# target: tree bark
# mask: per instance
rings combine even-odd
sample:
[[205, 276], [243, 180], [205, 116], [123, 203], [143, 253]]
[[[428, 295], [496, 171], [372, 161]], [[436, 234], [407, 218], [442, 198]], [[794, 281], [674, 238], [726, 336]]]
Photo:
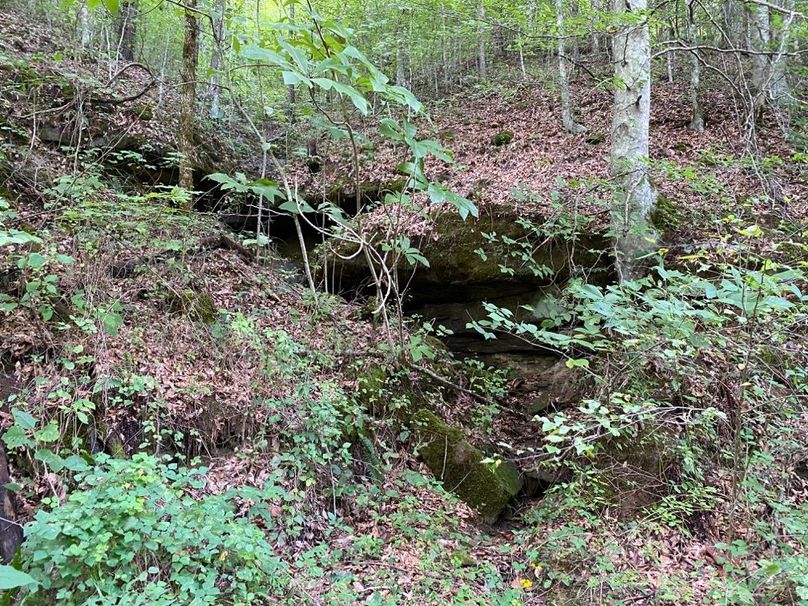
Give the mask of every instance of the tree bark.
[[[651, 86], [651, 53], [647, 17], [643, 15], [647, 9], [647, 0], [613, 0], [613, 11], [624, 20], [613, 39], [613, 51], [615, 70], [615, 89], [612, 128], [611, 171], [615, 186], [613, 217], [616, 238], [615, 251], [618, 274], [621, 281], [635, 279], [643, 274], [641, 258], [653, 250], [654, 236], [648, 225], [647, 217], [656, 200], [656, 194], [648, 178], [647, 167], [649, 148], [650, 98]], [[637, 19], [626, 19], [633, 14]]]
[[555, 0], [557, 33], [558, 35], [558, 61], [559, 89], [562, 113], [562, 124], [564, 129], [575, 134], [583, 132], [586, 130], [582, 125], [576, 122], [573, 115], [567, 67], [567, 60], [565, 54], [565, 34], [563, 10], [564, 10], [563, 0]]
[[[704, 132], [704, 119], [700, 96], [700, 85], [701, 65], [697, 51], [693, 50], [691, 53], [691, 72], [690, 91], [692, 111], [691, 120], [689, 125], [689, 129], [697, 132]], [[687, 6], [688, 16], [688, 41], [691, 47], [698, 47], [698, 40], [695, 16], [695, 0], [690, 0]]]
[[[296, 94], [295, 85], [289, 85], [287, 91], [287, 95], [289, 107], [289, 119], [291, 123], [295, 123], [295, 114]], [[294, 24], [296, 19], [295, 4], [294, 2], [289, 4], [289, 18], [291, 23]], [[223, 3], [226, 0], [219, 0]]]
[[195, 121], [194, 117], [196, 90], [196, 76], [198, 57], [198, 29], [196, 11], [196, 0], [186, 0], [183, 52], [182, 74], [178, 141], [182, 156], [179, 167], [179, 186], [189, 191], [193, 190], [193, 166]]
[[[673, 83], [675, 78], [675, 52], [667, 52], [666, 57], [667, 73], [668, 83]], [[675, 29], [672, 25], [669, 31], [669, 38], [673, 40], [676, 36], [676, 32]]]
[[82, 51], [86, 49], [90, 42], [91, 36], [91, 26], [89, 10], [85, 2], [81, 7], [79, 12], [81, 27], [81, 35], [80, 42]]
[[[752, 81], [754, 98], [753, 105], [757, 121], [762, 112], [768, 91], [769, 67], [769, 57], [764, 54], [754, 54], [753, 59]], [[751, 47], [759, 51], [765, 52], [770, 50], [771, 37], [769, 13], [769, 8], [764, 5], [753, 4], [751, 8], [752, 16], [750, 24], [751, 30]]]
[[396, 77], [395, 81], [397, 86], [406, 86], [406, 73], [403, 52], [401, 48], [401, 44], [397, 44], [395, 59], [396, 61]]
[[478, 62], [479, 76], [481, 80], [487, 79], [487, 71], [486, 48], [485, 38], [484, 34], [486, 29], [484, 22], [486, 17], [486, 13], [484, 3], [480, 0], [478, 8], [480, 23], [478, 31], [479, 38], [478, 45]]
[[120, 37], [119, 56], [122, 61], [133, 62], [135, 55], [136, 25], [138, 10], [135, 4], [132, 1], [123, 3], [120, 10]]
[[226, 0], [216, 0], [212, 22], [213, 20], [213, 36], [211, 57], [210, 61], [211, 79], [209, 88], [210, 108], [210, 115], [215, 118], [219, 117], [220, 111], [220, 93], [221, 71], [223, 64], [223, 52], [225, 33], [225, 22]]

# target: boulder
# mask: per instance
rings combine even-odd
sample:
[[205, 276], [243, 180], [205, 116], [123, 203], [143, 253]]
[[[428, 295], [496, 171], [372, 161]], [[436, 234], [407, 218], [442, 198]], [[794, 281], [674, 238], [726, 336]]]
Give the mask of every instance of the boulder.
[[[475, 301], [533, 293], [539, 288], [563, 281], [568, 276], [571, 263], [589, 268], [606, 269], [610, 263], [610, 256], [593, 254], [590, 250], [606, 250], [609, 242], [604, 236], [596, 234], [578, 240], [573, 244], [561, 237], [548, 237], [532, 235], [516, 221], [520, 218], [512, 209], [503, 206], [490, 210], [478, 219], [462, 220], [457, 213], [441, 213], [436, 216], [433, 236], [413, 243], [429, 261], [429, 268], [419, 267], [413, 276], [413, 268], [404, 262], [399, 268], [401, 282], [409, 284], [409, 291], [414, 298], [423, 303]], [[340, 246], [340, 255], [329, 255], [328, 263], [341, 278], [343, 288], [350, 288], [367, 282], [369, 274], [363, 255], [359, 255], [346, 259], [353, 250]], [[548, 267], [549, 272], [542, 276], [536, 276], [530, 264], [510, 255], [515, 249], [496, 242], [492, 243], [486, 234], [490, 234], [516, 241], [529, 237], [540, 244], [533, 248], [533, 265]], [[512, 268], [507, 273], [501, 269], [505, 266]]]
[[431, 411], [422, 408], [412, 416], [411, 425], [423, 443], [419, 453], [423, 461], [443, 484], [446, 489], [454, 493], [465, 502], [476, 509], [486, 522], [493, 523], [498, 519], [521, 490], [523, 482], [518, 471], [514, 465], [506, 461], [489, 462], [484, 452], [471, 444], [461, 430], [451, 427]]

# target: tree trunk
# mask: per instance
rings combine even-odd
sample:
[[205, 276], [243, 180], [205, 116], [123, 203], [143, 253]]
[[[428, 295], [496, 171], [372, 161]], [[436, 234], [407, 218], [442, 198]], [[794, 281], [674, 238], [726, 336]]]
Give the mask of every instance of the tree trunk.
[[80, 9], [81, 36], [80, 41], [82, 50], [86, 49], [90, 42], [91, 36], [91, 26], [89, 10], [85, 2]]
[[[769, 11], [768, 6], [755, 4], [751, 6], [752, 16], [750, 24], [751, 30], [751, 47], [758, 51], [765, 52], [770, 50], [771, 37]], [[764, 54], [754, 54], [753, 61], [752, 82], [754, 99], [753, 103], [756, 119], [760, 117], [765, 103], [768, 90], [767, 81], [769, 77], [769, 57]]]
[[219, 117], [220, 113], [220, 93], [221, 71], [223, 64], [223, 52], [225, 32], [224, 24], [225, 22], [226, 0], [216, 0], [214, 11], [212, 18], [212, 31], [213, 37], [210, 63], [211, 79], [209, 87], [210, 109], [210, 115], [215, 118]]
[[121, 61], [133, 62], [135, 54], [136, 24], [138, 10], [133, 2], [126, 2], [121, 6], [120, 13], [120, 33], [119, 54]]
[[23, 541], [23, 532], [22, 527], [16, 520], [16, 510], [14, 493], [6, 487], [11, 481], [7, 455], [4, 444], [0, 441], [0, 511], [2, 515], [0, 519], [0, 556], [3, 564], [8, 565], [13, 561], [19, 547]]
[[[700, 98], [700, 83], [701, 65], [697, 50], [691, 51], [691, 73], [690, 90], [692, 113], [689, 129], [698, 132], [703, 132], [704, 128], [704, 120], [703, 111]], [[695, 17], [695, 0], [690, 0], [687, 7], [688, 15], [688, 41], [690, 46], [694, 47], [698, 46], [698, 40]]]
[[195, 121], [194, 117], [196, 89], [196, 76], [198, 57], [198, 32], [196, 10], [196, 0], [186, 0], [183, 52], [182, 74], [178, 141], [182, 156], [179, 167], [179, 186], [189, 191], [193, 190], [193, 166]]
[[793, 98], [791, 89], [785, 75], [785, 63], [783, 57], [783, 53], [787, 51], [789, 42], [790, 30], [794, 17], [794, 0], [785, 0], [780, 4], [787, 10], [792, 11], [787, 17], [783, 17], [780, 27], [779, 38], [775, 54], [771, 59], [771, 72], [769, 88], [769, 94], [773, 102], [778, 106], [782, 108], [790, 106]]
[[562, 113], [562, 124], [564, 129], [575, 134], [583, 132], [586, 130], [582, 125], [576, 122], [573, 116], [569, 83], [569, 78], [567, 68], [567, 59], [565, 55], [565, 34], [563, 10], [564, 11], [563, 0], [555, 0], [557, 32], [558, 38], [558, 59], [559, 89]]
[[481, 0], [479, 3], [479, 13], [480, 25], [478, 31], [479, 38], [478, 45], [478, 62], [479, 76], [481, 80], [485, 80], [487, 76], [486, 46], [484, 34], [486, 30], [484, 21], [486, 16], [485, 6]]
[[401, 46], [403, 46], [399, 43], [396, 48], [396, 54], [395, 58], [396, 62], [396, 86], [406, 86], [406, 73], [403, 52]]
[[[613, 220], [616, 236], [615, 252], [618, 274], [621, 281], [634, 279], [642, 275], [641, 258], [652, 250], [654, 238], [646, 219], [656, 200], [656, 194], [648, 178], [647, 167], [649, 143], [651, 56], [647, 18], [643, 21], [623, 23], [613, 39], [613, 51], [615, 70], [615, 85], [612, 131], [611, 170], [615, 185]], [[647, 0], [613, 0], [614, 13], [622, 17], [629, 13], [644, 13], [647, 9]]]
[[159, 81], [158, 88], [158, 106], [163, 104], [165, 89], [165, 82], [167, 62], [169, 41], [169, 34], [166, 32], [164, 39]]
[[[675, 78], [675, 53], [669, 50], [666, 54], [667, 75], [668, 83], [673, 83]], [[669, 39], [676, 39], [676, 33], [675, 29], [672, 25], [669, 30]]]
[[[289, 85], [288, 90], [289, 118], [291, 123], [295, 122], [296, 91], [294, 85]], [[295, 23], [296, 16], [295, 9], [295, 3], [293, 2], [289, 4], [289, 19], [291, 24]], [[219, 0], [224, 4], [225, 0]]]

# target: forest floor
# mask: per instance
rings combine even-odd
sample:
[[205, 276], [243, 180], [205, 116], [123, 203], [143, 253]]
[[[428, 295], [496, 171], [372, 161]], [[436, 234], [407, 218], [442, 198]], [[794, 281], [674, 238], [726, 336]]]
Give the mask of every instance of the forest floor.
[[[47, 26], [0, 8], [0, 170], [3, 195], [17, 214], [5, 216], [5, 225], [39, 235], [37, 279], [54, 285], [0, 315], [0, 358], [7, 391], [39, 418], [64, 422], [58, 445], [66, 450], [83, 439], [87, 449], [130, 455], [145, 443], [157, 451], [177, 449], [183, 461], [200, 460], [207, 468], [202, 494], [276, 483], [279, 490], [267, 503], [267, 529], [291, 572], [294, 604], [717, 604], [727, 586], [728, 567], [744, 568], [743, 556], [718, 546], [732, 513], [728, 499], [705, 498], [704, 505], [667, 520], [664, 509], [587, 503], [582, 493], [556, 491], [521, 504], [504, 520], [492, 526], [441, 486], [413, 453], [414, 438], [378, 400], [364, 401], [358, 395], [372, 370], [390, 362], [382, 332], [353, 302], [305, 288], [297, 271], [277, 255], [247, 248], [212, 215], [180, 213], [181, 194], [159, 182], [170, 180], [175, 125], [171, 92], [160, 106], [154, 86], [134, 100], [126, 96], [149, 87], [150, 76], [134, 68], [114, 78], [88, 58], [58, 56], [65, 47]], [[511, 204], [514, 187], [533, 192], [516, 213], [546, 212], [553, 191], [585, 216], [603, 217], [603, 180], [607, 180], [609, 93], [576, 88], [576, 101], [588, 132], [572, 136], [558, 128], [554, 95], [532, 82], [502, 89], [465, 92], [441, 101], [421, 129], [454, 151], [455, 165], [429, 167], [485, 210]], [[669, 236], [680, 247], [713, 240], [724, 234], [723, 222], [695, 220], [750, 209], [761, 186], [754, 172], [736, 166], [741, 153], [734, 107], [718, 94], [705, 98], [709, 126], [703, 134], [686, 130], [688, 104], [681, 84], [656, 86], [652, 127], [652, 158], [657, 187], [679, 211]], [[401, 370], [388, 376], [383, 397], [436, 398], [448, 420], [489, 419], [473, 431], [485, 444], [535, 440], [536, 427], [508, 412], [524, 406], [525, 394], [510, 391], [493, 411], [461, 390], [431, 384], [415, 373]], [[771, 207], [751, 210], [763, 221], [804, 223], [808, 216], [804, 164], [771, 160], [765, 182], [774, 194]], [[70, 477], [22, 455], [13, 462], [10, 480], [22, 486], [16, 497], [18, 521], [30, 521], [46, 496], [64, 500], [73, 486]], [[323, 170], [313, 178], [302, 163], [290, 170], [310, 191], [325, 194], [351, 170], [342, 154], [322, 147]], [[380, 143], [361, 160], [363, 184], [394, 181], [401, 151]], [[206, 149], [206, 165], [236, 167], [247, 144], [224, 125], [205, 138], [233, 144]], [[789, 159], [788, 149], [775, 124], [767, 125], [766, 156]], [[804, 508], [808, 483], [802, 475], [784, 487], [785, 498]], [[0, 270], [4, 293], [24, 292], [19, 271], [10, 265]], [[71, 420], [78, 401], [94, 412], [92, 437]], [[794, 441], [808, 443], [808, 414], [791, 420]], [[105, 145], [101, 136], [137, 142], [140, 156]], [[75, 123], [82, 123], [79, 141], [99, 143], [85, 155], [75, 152]], [[723, 495], [730, 491], [729, 477], [717, 472], [710, 485]], [[735, 536], [755, 541], [753, 529], [738, 527]], [[450, 379], [472, 388], [469, 378], [457, 370]], [[1, 415], [6, 431], [15, 421], [7, 406]], [[506, 130], [513, 138], [497, 147], [491, 141]], [[791, 471], [800, 462], [781, 461]], [[299, 461], [318, 471], [313, 477]]]

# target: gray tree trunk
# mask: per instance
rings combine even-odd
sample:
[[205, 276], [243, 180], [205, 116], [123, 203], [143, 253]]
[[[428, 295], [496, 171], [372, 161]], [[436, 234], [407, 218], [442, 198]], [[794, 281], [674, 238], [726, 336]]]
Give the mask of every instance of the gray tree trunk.
[[90, 42], [91, 36], [91, 26], [89, 10], [85, 2], [81, 7], [79, 11], [81, 27], [81, 35], [80, 42], [82, 50], [86, 49]]
[[478, 65], [480, 80], [486, 80], [487, 76], [486, 46], [484, 34], [486, 30], [484, 22], [486, 15], [485, 7], [482, 0], [480, 0], [478, 9], [479, 13], [480, 25], [478, 32], [479, 37], [478, 48]]
[[556, 21], [558, 33], [558, 61], [559, 89], [561, 104], [562, 124], [564, 129], [575, 134], [583, 132], [586, 130], [582, 125], [576, 122], [573, 115], [569, 82], [569, 78], [567, 68], [567, 59], [565, 53], [565, 34], [563, 10], [564, 11], [563, 0], [555, 0], [556, 16]]
[[[655, 237], [649, 227], [647, 217], [656, 200], [656, 193], [649, 180], [647, 170], [649, 138], [651, 76], [651, 54], [647, 19], [639, 22], [628, 20], [613, 37], [613, 57], [615, 68], [615, 89], [612, 127], [611, 170], [615, 186], [613, 217], [616, 238], [615, 251], [618, 273], [621, 281], [634, 279], [640, 276], [643, 271], [641, 258], [653, 250]], [[620, 18], [632, 13], [644, 13], [647, 9], [647, 0], [613, 0], [613, 10]]]
[[215, 118], [219, 116], [220, 112], [220, 94], [221, 72], [223, 65], [223, 53], [225, 33], [225, 22], [226, 0], [216, 0], [214, 11], [212, 16], [213, 26], [213, 32], [212, 49], [210, 63], [211, 79], [209, 88], [210, 108], [210, 115]]
[[[669, 83], [673, 83], [675, 75], [675, 53], [670, 51], [666, 53], [667, 77]], [[675, 30], [672, 26], [669, 31], [669, 39], [674, 39], [676, 35]]]
[[396, 50], [396, 86], [406, 86], [406, 72], [403, 54], [401, 47], [401, 44], [398, 44]]
[[196, 0], [186, 0], [183, 49], [182, 60], [180, 96], [180, 108], [178, 142], [178, 146], [182, 156], [179, 166], [179, 186], [189, 191], [193, 190], [193, 166], [195, 122], [196, 73], [198, 62], [198, 29], [196, 11]]
[[[700, 95], [700, 85], [701, 65], [697, 51], [693, 50], [691, 53], [691, 72], [690, 91], [692, 111], [691, 120], [688, 129], [698, 132], [703, 132], [704, 128], [704, 118]], [[688, 13], [687, 31], [689, 46], [694, 47], [698, 46], [698, 40], [695, 16], [695, 0], [690, 0], [687, 7]]]
[[[752, 13], [750, 22], [751, 34], [751, 47], [759, 51], [765, 52], [770, 50], [771, 38], [769, 12], [768, 6], [753, 4], [751, 8]], [[757, 116], [761, 112], [766, 99], [769, 74], [769, 57], [764, 54], [754, 54], [753, 61], [752, 81], [754, 100], [753, 105]]]

